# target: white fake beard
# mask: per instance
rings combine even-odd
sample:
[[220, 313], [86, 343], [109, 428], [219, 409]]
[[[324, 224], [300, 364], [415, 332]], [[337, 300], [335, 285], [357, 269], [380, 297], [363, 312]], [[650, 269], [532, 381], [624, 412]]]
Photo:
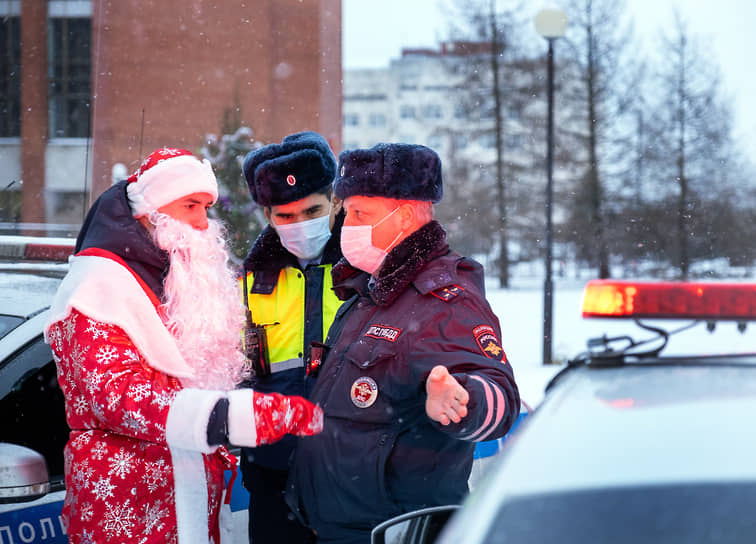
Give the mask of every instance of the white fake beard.
[[234, 272], [229, 263], [229, 256], [225, 240], [225, 229], [218, 220], [209, 219], [207, 230], [198, 230], [165, 214], [155, 212], [148, 217], [155, 227], [153, 238], [158, 246], [170, 254], [170, 267], [164, 282], [164, 308], [167, 319], [166, 325], [176, 339], [179, 351], [195, 372], [195, 377], [181, 380], [183, 385], [205, 389], [232, 390], [245, 376], [244, 371], [246, 360], [241, 350], [241, 334], [245, 320], [240, 288]]

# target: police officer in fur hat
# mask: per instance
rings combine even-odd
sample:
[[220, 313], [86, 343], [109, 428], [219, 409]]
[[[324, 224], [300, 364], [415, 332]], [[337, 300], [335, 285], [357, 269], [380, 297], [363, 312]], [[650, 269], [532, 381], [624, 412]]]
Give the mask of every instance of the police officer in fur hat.
[[318, 543], [370, 543], [370, 530], [380, 522], [407, 511], [437, 505], [460, 503], [465, 495], [476, 442], [504, 436], [519, 415], [519, 395], [511, 367], [502, 348], [499, 322], [485, 299], [482, 266], [448, 248], [443, 227], [433, 219], [433, 203], [442, 199], [441, 163], [435, 152], [422, 145], [380, 144], [372, 148], [342, 152], [334, 189], [346, 212], [340, 243], [344, 257], [332, 270], [334, 289], [344, 303], [325, 341], [327, 353], [309, 400], [323, 407], [325, 415], [323, 434], [297, 445], [287, 499], [293, 510], [316, 532]]
[[[301, 132], [285, 137], [280, 144], [272, 144], [249, 153], [245, 159], [243, 170], [253, 200], [262, 207], [269, 224], [255, 242], [244, 262], [245, 276], [242, 281], [247, 305], [262, 344], [255, 352], [255, 375], [251, 384], [256, 390], [282, 393], [295, 391], [304, 396], [311, 388], [306, 362], [312, 346], [322, 343], [341, 302], [331, 288], [331, 267], [340, 259], [339, 234], [343, 220], [340, 201], [332, 196], [332, 185], [336, 171], [335, 158], [326, 140], [316, 132]], [[243, 450], [242, 467], [245, 487], [250, 491], [249, 532], [251, 541], [257, 544], [314, 541], [313, 533], [298, 522], [285, 503], [283, 495], [295, 441], [285, 439], [278, 444]]]

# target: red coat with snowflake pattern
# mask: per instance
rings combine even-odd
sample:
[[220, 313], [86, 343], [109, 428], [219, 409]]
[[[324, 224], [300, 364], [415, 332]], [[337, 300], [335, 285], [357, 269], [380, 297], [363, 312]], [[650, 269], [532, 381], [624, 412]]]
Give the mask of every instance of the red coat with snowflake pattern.
[[[181, 386], [178, 380], [150, 367], [121, 328], [90, 319], [74, 309], [65, 319], [52, 324], [48, 330], [48, 337], [58, 366], [58, 379], [65, 395], [67, 421], [72, 430], [65, 452], [66, 496], [63, 512], [71, 542], [119, 542], [152, 543], [177, 542], [172, 461], [165, 434], [166, 419], [171, 401]], [[223, 489], [224, 449], [215, 454], [203, 455], [208, 488], [209, 533], [217, 537], [219, 509]]]

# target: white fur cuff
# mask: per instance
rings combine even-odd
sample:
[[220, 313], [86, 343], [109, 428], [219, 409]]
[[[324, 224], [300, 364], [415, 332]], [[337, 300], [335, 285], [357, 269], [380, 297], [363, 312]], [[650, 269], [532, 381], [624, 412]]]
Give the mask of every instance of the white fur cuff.
[[207, 433], [210, 414], [218, 401], [225, 397], [225, 392], [186, 388], [179, 391], [170, 406], [166, 423], [166, 441], [173, 448], [178, 448], [206, 453], [213, 453], [218, 447], [207, 444]]
[[253, 447], [257, 446], [257, 438], [254, 407], [254, 391], [251, 389], [240, 389], [228, 392], [229, 405], [228, 418], [228, 432], [229, 442], [233, 445], [240, 446]]

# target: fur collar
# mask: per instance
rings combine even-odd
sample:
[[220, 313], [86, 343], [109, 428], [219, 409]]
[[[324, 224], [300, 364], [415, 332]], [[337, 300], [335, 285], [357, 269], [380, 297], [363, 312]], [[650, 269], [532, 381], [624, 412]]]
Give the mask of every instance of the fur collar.
[[[298, 260], [294, 255], [284, 248], [277, 233], [271, 226], [267, 225], [257, 239], [244, 261], [244, 269], [248, 271], [269, 271], [277, 274], [282, 269], [286, 267], [300, 268]], [[340, 238], [341, 229], [344, 219], [344, 214], [342, 210], [335, 218], [331, 236], [326, 244], [321, 264], [335, 264], [341, 259]]]
[[[431, 221], [407, 237], [388, 253], [369, 292], [375, 303], [380, 306], [386, 306], [392, 303], [418, 275], [423, 268], [434, 259], [449, 252], [444, 229], [437, 221]], [[368, 274], [353, 267], [343, 257], [332, 271], [334, 289], [339, 299], [346, 300], [356, 293], [364, 295], [367, 291]]]

